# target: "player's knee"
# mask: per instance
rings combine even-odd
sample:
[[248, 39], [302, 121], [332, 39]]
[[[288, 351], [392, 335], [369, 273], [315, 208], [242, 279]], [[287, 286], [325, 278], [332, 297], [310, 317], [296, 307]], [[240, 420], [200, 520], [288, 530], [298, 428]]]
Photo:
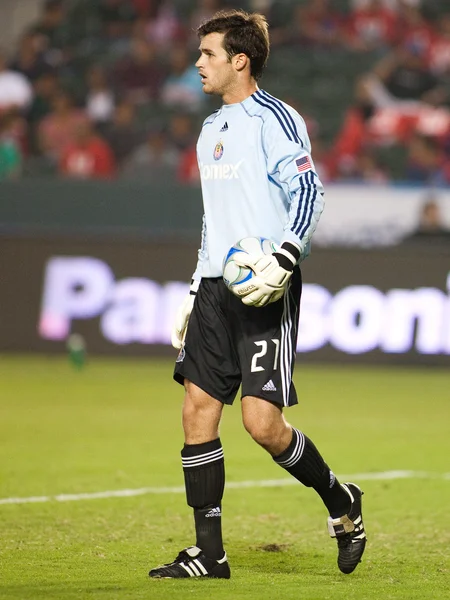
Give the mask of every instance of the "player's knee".
[[246, 430], [250, 435], [253, 439], [253, 440], [266, 449], [270, 449], [272, 447], [274, 439], [274, 433], [272, 423], [263, 420], [248, 418], [244, 418], [244, 426]]
[[197, 415], [204, 415], [209, 413], [214, 414], [216, 413], [215, 407], [211, 401], [211, 397], [195, 385], [188, 382], [185, 387], [185, 396], [183, 406], [183, 413], [190, 416], [194, 417]]
[[182, 413], [183, 421], [183, 425], [188, 443], [199, 443], [203, 441], [208, 441], [218, 436], [218, 426], [220, 419], [222, 405], [197, 387], [192, 384], [187, 384]]
[[199, 421], [208, 421], [211, 411], [209, 407], [203, 402], [197, 400], [188, 394], [186, 394], [183, 405], [183, 421], [189, 423], [193, 423]]

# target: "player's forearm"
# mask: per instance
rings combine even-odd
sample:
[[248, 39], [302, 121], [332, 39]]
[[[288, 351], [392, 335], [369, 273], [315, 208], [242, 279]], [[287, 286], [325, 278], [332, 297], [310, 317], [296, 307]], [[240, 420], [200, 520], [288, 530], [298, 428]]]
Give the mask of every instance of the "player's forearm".
[[202, 226], [201, 238], [201, 242], [200, 247], [198, 251], [198, 258], [197, 263], [192, 279], [196, 281], [200, 281], [202, 277], [202, 268], [207, 259], [208, 253], [207, 245], [206, 228], [206, 220], [205, 215], [203, 215]]
[[323, 190], [316, 183], [317, 177], [312, 171], [300, 178], [300, 187], [294, 194], [294, 199], [291, 205], [289, 216], [289, 220], [285, 228], [283, 239], [297, 244], [300, 250], [300, 261], [308, 256], [311, 239], [315, 231], [324, 207]]

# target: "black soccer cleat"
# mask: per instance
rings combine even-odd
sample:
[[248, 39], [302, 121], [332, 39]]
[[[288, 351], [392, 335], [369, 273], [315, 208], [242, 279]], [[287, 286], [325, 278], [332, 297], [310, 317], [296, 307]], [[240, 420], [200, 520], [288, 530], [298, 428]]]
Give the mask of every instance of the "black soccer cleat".
[[337, 539], [338, 549], [338, 566], [341, 571], [346, 574], [352, 573], [359, 563], [364, 552], [366, 543], [366, 536], [362, 516], [362, 498], [363, 492], [356, 484], [350, 483], [340, 484], [349, 495], [351, 500], [351, 506], [348, 513], [339, 518], [328, 517], [328, 527], [330, 536]]
[[181, 551], [172, 563], [165, 564], [150, 570], [149, 576], [155, 578], [179, 578], [200, 577], [219, 578], [230, 579], [230, 570], [226, 554], [220, 559], [216, 560], [206, 557], [201, 549], [196, 546], [191, 546]]

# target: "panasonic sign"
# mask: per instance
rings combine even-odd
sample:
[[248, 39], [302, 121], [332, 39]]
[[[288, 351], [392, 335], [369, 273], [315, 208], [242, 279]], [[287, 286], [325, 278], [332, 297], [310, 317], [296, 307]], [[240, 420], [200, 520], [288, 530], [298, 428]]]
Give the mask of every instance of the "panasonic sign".
[[[302, 353], [317, 350], [328, 344], [343, 353], [352, 354], [365, 353], [377, 349], [385, 353], [404, 353], [413, 350], [420, 354], [450, 354], [450, 272], [442, 289], [426, 287], [412, 289], [390, 289], [386, 293], [370, 285], [350, 285], [333, 295], [322, 285], [304, 284], [297, 351]], [[110, 267], [103, 261], [90, 257], [53, 257], [46, 264], [39, 324], [40, 337], [50, 340], [65, 340], [72, 330], [74, 321], [98, 318], [101, 335], [112, 344], [170, 344], [170, 334], [175, 312], [188, 290], [188, 284], [180, 282], [158, 283], [146, 278], [127, 278], [117, 281]]]

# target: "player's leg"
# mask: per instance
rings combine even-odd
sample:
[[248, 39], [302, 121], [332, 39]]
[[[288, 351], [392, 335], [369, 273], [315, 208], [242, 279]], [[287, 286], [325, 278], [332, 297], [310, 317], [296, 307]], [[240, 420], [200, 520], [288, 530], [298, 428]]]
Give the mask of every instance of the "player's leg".
[[219, 426], [223, 405], [232, 403], [240, 383], [240, 373], [229, 343], [225, 320], [220, 312], [221, 295], [218, 291], [217, 280], [202, 280], [190, 319], [184, 347], [177, 360], [174, 377], [176, 381], [184, 384], [183, 425], [185, 436], [185, 443], [181, 453], [188, 506], [193, 507], [196, 535], [196, 545], [183, 550], [173, 562], [150, 571], [151, 577], [190, 577], [197, 576], [229, 578], [230, 572], [222, 541], [221, 506], [225, 479], [223, 450], [219, 436]]
[[185, 443], [181, 453], [185, 484], [187, 504], [193, 509], [196, 535], [196, 544], [181, 551], [174, 561], [151, 570], [150, 577], [181, 578], [200, 576], [219, 578], [229, 578], [230, 572], [222, 541], [221, 508], [225, 479], [223, 450], [219, 436], [219, 425], [223, 407], [222, 403], [212, 397], [190, 381], [185, 380], [185, 394], [182, 417], [185, 436]]
[[329, 512], [328, 527], [331, 537], [337, 538], [338, 548], [338, 567], [344, 573], [349, 574], [354, 570], [360, 561], [365, 548], [366, 538], [362, 516], [361, 498], [362, 493], [359, 487], [352, 483], [340, 484], [313, 443], [305, 434], [289, 425], [284, 418], [281, 407], [256, 397], [247, 396], [242, 399], [242, 410], [244, 426], [254, 440], [270, 453], [275, 461], [305, 486], [313, 488], [322, 499]]
[[219, 435], [219, 424], [223, 408], [223, 404], [209, 395], [194, 384], [186, 380], [185, 385], [186, 392], [183, 407], [183, 425], [185, 436], [185, 443], [181, 453], [187, 500], [188, 505], [193, 508], [196, 534], [196, 546], [200, 547], [206, 556], [213, 559], [221, 559], [224, 554], [222, 539], [221, 517], [222, 499], [225, 481], [224, 458], [223, 451]]
[[304, 485], [312, 488], [319, 494], [332, 517], [337, 517], [347, 512], [350, 507], [350, 501], [349, 496], [341, 486], [312, 441], [303, 433], [289, 425], [283, 415], [281, 406], [257, 397], [245, 396], [242, 400], [242, 413], [244, 426], [255, 441], [269, 452], [276, 462]]
[[292, 427], [285, 421], [281, 409], [297, 403], [296, 391], [292, 381], [297, 335], [298, 311], [301, 292], [300, 272], [294, 272], [291, 286], [283, 299], [267, 307], [253, 309], [253, 313], [241, 319], [241, 327], [244, 331], [245, 341], [242, 345], [244, 349], [240, 354], [242, 377], [242, 408], [244, 425], [255, 440], [269, 452], [277, 463], [303, 484], [314, 489], [320, 496], [329, 512], [329, 530], [331, 535], [338, 538], [339, 551], [338, 564], [342, 572], [349, 573], [356, 567], [364, 550], [366, 540], [361, 515], [361, 491], [353, 484], [340, 484], [314, 444], [304, 433]]

